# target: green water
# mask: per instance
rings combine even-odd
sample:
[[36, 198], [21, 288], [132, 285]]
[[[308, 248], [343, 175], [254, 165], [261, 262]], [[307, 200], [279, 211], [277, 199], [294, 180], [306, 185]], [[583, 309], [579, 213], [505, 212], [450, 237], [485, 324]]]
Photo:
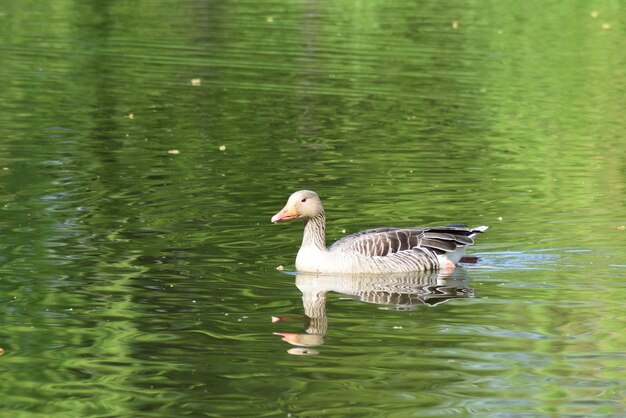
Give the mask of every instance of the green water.
[[[256, 417], [603, 416], [626, 416], [626, 123], [626, 35], [624, 2], [317, 1], [59, 2], [0, 2], [0, 324], [0, 417]], [[303, 229], [298, 223], [272, 225], [269, 221], [295, 189], [315, 189], [325, 202], [329, 242], [367, 227], [451, 224], [490, 225], [470, 251], [480, 261], [465, 265], [452, 276], [422, 275], [381, 279], [295, 276], [293, 264]]]

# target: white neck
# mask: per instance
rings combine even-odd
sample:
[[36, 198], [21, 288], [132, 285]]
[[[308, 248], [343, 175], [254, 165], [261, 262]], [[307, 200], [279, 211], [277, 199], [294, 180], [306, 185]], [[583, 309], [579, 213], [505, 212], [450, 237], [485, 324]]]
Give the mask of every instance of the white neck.
[[304, 231], [302, 244], [302, 248], [315, 248], [325, 252], [327, 251], [325, 243], [325, 214], [323, 212], [313, 218], [308, 219], [304, 221]]

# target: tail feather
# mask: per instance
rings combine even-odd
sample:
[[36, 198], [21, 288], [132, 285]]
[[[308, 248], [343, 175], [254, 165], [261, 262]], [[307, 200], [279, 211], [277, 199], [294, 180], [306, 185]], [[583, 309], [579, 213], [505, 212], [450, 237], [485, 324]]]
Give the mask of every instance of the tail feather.
[[490, 227], [482, 225], [484, 226], [479, 226], [471, 229], [471, 230], [470, 238], [472, 238], [478, 234], [479, 233], [483, 233]]

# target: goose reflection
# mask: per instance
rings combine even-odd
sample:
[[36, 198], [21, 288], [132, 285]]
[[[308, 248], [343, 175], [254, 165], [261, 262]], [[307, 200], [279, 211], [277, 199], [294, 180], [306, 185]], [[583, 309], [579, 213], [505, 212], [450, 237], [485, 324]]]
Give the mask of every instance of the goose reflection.
[[[331, 275], [297, 274], [295, 284], [302, 293], [302, 299], [305, 317], [305, 328], [303, 333], [288, 333], [278, 332], [273, 334], [281, 336], [282, 340], [294, 346], [288, 353], [299, 355], [312, 355], [320, 353], [312, 347], [323, 345], [328, 326], [326, 311], [326, 300], [328, 291], [356, 297], [360, 301], [381, 305], [380, 309], [412, 311], [423, 305], [434, 306], [452, 299], [474, 297], [474, 291], [468, 284], [465, 269], [457, 268], [454, 272], [447, 274], [440, 272], [423, 272], [383, 275]], [[281, 322], [293, 319], [287, 317], [273, 317], [273, 322]]]

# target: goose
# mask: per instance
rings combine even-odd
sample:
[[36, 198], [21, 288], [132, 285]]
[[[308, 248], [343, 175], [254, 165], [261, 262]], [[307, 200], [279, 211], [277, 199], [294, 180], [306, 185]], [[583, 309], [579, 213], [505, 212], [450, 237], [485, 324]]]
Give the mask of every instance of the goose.
[[460, 260], [468, 246], [473, 244], [476, 235], [487, 230], [488, 226], [480, 226], [473, 228], [458, 225], [438, 227], [414, 228], [395, 228], [389, 227], [370, 229], [343, 237], [327, 249], [325, 241], [325, 212], [318, 194], [309, 190], [300, 190], [292, 194], [283, 208], [270, 219], [274, 223], [297, 219], [304, 220], [304, 231], [302, 244], [297, 254], [295, 265], [297, 271], [303, 273], [340, 274], [365, 274], [398, 273], [441, 270], [452, 271]]

